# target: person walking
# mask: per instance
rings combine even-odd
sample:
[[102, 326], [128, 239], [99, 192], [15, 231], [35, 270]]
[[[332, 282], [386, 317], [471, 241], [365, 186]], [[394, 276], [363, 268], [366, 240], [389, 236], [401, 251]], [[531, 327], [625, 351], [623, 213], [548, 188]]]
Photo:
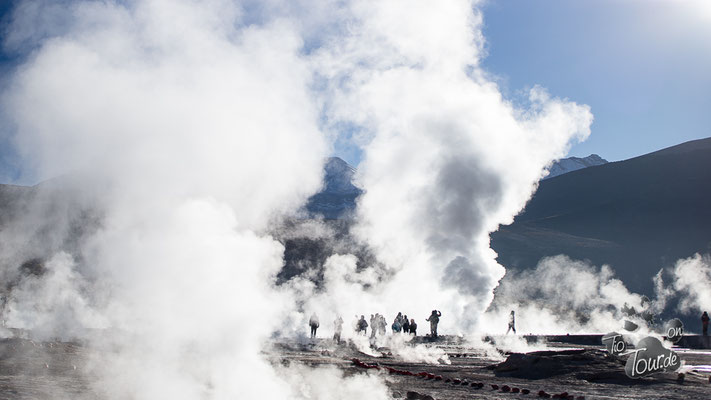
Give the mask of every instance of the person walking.
[[442, 315], [440, 311], [436, 310], [432, 310], [432, 311], [431, 315], [425, 320], [430, 322], [431, 334], [432, 337], [436, 337], [438, 336], [437, 332], [437, 328], [439, 320], [441, 316]]
[[702, 325], [703, 336], [707, 336], [708, 334], [709, 317], [706, 311], [704, 311], [701, 317]]
[[516, 334], [515, 323], [515, 314], [513, 310], [512, 310], [509, 316], [508, 328], [506, 334], [510, 333], [508, 332], [512, 330], [513, 330], [513, 333]]

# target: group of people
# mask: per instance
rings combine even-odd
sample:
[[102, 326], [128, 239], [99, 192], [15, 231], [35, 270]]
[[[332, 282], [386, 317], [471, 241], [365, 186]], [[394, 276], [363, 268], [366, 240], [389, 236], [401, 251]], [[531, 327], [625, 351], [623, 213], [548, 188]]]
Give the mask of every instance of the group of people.
[[[365, 319], [364, 315], [356, 316], [353, 325], [355, 333], [359, 335], [367, 335], [367, 328], [371, 326], [371, 339], [377, 335], [385, 335], [387, 323], [383, 315], [378, 313], [370, 315], [370, 325]], [[399, 311], [391, 326], [393, 333], [403, 333], [417, 335], [417, 325], [414, 319], [410, 319]], [[441, 316], [441, 312], [433, 309], [431, 315], [426, 319], [430, 324], [430, 333], [432, 337], [437, 337], [437, 327]], [[334, 334], [333, 339], [340, 343], [343, 323], [343, 320], [339, 315], [334, 322]], [[313, 313], [309, 321], [311, 332], [311, 338], [315, 338], [319, 323], [317, 315]], [[705, 310], [701, 317], [703, 332], [704, 337], [708, 335], [709, 316]], [[515, 314], [512, 309], [509, 316], [507, 335], [511, 330], [516, 335], [515, 322]]]
[[[358, 335], [366, 336], [368, 328], [370, 326], [370, 337], [373, 338], [377, 335], [381, 336], [386, 334], [387, 324], [385, 317], [378, 313], [370, 315], [370, 324], [366, 320], [364, 315], [356, 316], [353, 325], [354, 332]], [[404, 315], [399, 311], [391, 326], [393, 334], [399, 333], [417, 336], [417, 324], [414, 319], [409, 319], [407, 315]], [[437, 337], [437, 327], [441, 316], [441, 312], [437, 310], [433, 310], [430, 316], [426, 319], [430, 324], [430, 333], [432, 337]], [[340, 344], [343, 325], [343, 319], [339, 316], [333, 321], [334, 333], [333, 339]], [[309, 319], [309, 324], [311, 332], [311, 338], [315, 338], [317, 330], [320, 325], [318, 317], [314, 312]]]
[[412, 334], [416, 337], [417, 325], [414, 319], [408, 319], [407, 315], [404, 315], [399, 311], [391, 327], [394, 334], [395, 333], [401, 333]]
[[[356, 314], [353, 326], [353, 328], [356, 334], [366, 336], [368, 327], [370, 327], [370, 337], [372, 338], [378, 335], [386, 335], [387, 323], [385, 317], [378, 313], [370, 315], [369, 323], [365, 320], [365, 316], [361, 315], [359, 319]], [[408, 319], [408, 317], [400, 312], [398, 312], [391, 327], [393, 333], [404, 333], [416, 335], [417, 325], [414, 319]]]

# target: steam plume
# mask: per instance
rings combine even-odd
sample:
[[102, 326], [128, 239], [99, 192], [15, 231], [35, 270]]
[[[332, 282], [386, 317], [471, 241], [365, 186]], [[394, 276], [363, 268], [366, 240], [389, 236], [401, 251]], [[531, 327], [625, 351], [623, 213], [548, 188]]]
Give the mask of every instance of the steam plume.
[[[474, 2], [381, 1], [237, 3], [225, 0], [137, 0], [96, 2], [72, 0], [60, 8], [41, 1], [25, 1], [18, 6], [6, 46], [33, 49], [15, 73], [2, 97], [3, 119], [14, 128], [14, 139], [29, 179], [39, 180], [67, 173], [77, 174], [103, 215], [101, 227], [76, 250], [76, 260], [57, 253], [58, 270], [82, 290], [74, 291], [87, 298], [67, 303], [72, 315], [97, 315], [102, 318], [73, 318], [74, 323], [110, 326], [110, 333], [91, 343], [105, 354], [96, 364], [101, 377], [96, 389], [117, 398], [252, 398], [327, 397], [324, 393], [363, 394], [362, 381], [375, 398], [384, 398], [382, 381], [358, 376], [341, 391], [295, 389], [292, 377], [283, 378], [258, 354], [263, 342], [287, 320], [298, 321], [303, 310], [322, 309], [322, 321], [339, 313], [347, 320], [354, 312], [416, 310], [423, 330], [428, 309], [439, 308], [444, 312], [443, 331], [473, 331], [503, 273], [488, 245], [488, 234], [521, 210], [550, 161], [565, 154], [570, 141], [586, 138], [592, 118], [588, 107], [550, 97], [541, 87], [531, 90], [529, 108], [520, 109], [505, 100], [481, 68], [481, 17]], [[360, 179], [366, 192], [359, 203], [357, 235], [374, 248], [382, 265], [359, 271], [352, 255], [335, 255], [328, 259], [325, 290], [317, 290], [298, 278], [285, 289], [273, 288], [274, 276], [282, 265], [283, 247], [268, 234], [272, 223], [297, 209], [320, 185], [322, 163], [335, 127], [351, 126], [365, 153]], [[305, 371], [305, 382], [342, 382], [332, 371]]]

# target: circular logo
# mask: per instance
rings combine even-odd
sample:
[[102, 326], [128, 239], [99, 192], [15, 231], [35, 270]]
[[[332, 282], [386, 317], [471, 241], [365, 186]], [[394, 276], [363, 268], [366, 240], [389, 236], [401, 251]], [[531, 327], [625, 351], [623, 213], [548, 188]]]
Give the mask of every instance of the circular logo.
[[676, 318], [667, 322], [665, 326], [665, 333], [668, 340], [676, 344], [682, 338], [684, 330], [682, 322], [677, 318]]

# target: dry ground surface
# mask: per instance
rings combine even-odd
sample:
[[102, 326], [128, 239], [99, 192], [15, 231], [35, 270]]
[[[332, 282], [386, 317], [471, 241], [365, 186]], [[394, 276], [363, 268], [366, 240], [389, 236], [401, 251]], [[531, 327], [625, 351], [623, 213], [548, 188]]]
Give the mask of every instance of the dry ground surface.
[[[379, 348], [366, 354], [347, 342], [337, 345], [328, 339], [306, 340], [278, 340], [263, 351], [271, 362], [282, 365], [335, 366], [341, 369], [345, 375], [360, 374], [377, 374], [384, 379], [393, 398], [448, 399], [538, 399], [540, 390], [553, 397], [564, 392], [574, 399], [711, 399], [711, 386], [708, 373], [687, 372], [681, 384], [676, 373], [661, 374], [646, 378], [633, 380], [624, 376], [623, 361], [611, 360], [599, 349], [603, 346], [586, 345], [571, 351], [570, 344], [548, 343], [549, 352], [532, 354], [494, 369], [508, 354], [499, 355], [468, 345], [459, 338], [442, 337], [432, 342], [420, 339], [419, 345], [439, 348], [447, 354], [452, 364], [409, 362], [391, 354], [388, 348]], [[78, 343], [54, 342], [36, 342], [26, 339], [13, 338], [0, 340], [0, 399], [97, 399], [111, 397], [91, 385], [90, 350]], [[679, 349], [680, 354], [686, 365], [711, 365], [711, 352], [702, 350], [688, 351]], [[417, 376], [421, 373], [429, 373], [430, 378]]]
[[[270, 356], [281, 358], [282, 362], [295, 362], [314, 366], [327, 364], [340, 366], [347, 374], [369, 373], [382, 375], [389, 387], [394, 398], [409, 398], [460, 399], [514, 399], [565, 398], [558, 395], [565, 393], [573, 399], [711, 399], [711, 386], [708, 373], [687, 371], [681, 384], [678, 380], [678, 373], [663, 373], [640, 379], [628, 379], [624, 372], [624, 360], [610, 360], [602, 350], [603, 346], [584, 345], [572, 350], [570, 344], [548, 343], [549, 350], [535, 354], [530, 364], [522, 363], [518, 369], [492, 368], [501, 363], [501, 359], [488, 352], [468, 346], [460, 341], [445, 337], [438, 341], [422, 344], [443, 349], [449, 356], [450, 364], [428, 364], [417, 362], [406, 362], [392, 355], [384, 348], [378, 349], [383, 355], [375, 356], [360, 352], [353, 346], [345, 344], [333, 349], [328, 340], [309, 343], [280, 343]], [[685, 364], [698, 366], [711, 364], [711, 351], [688, 351], [678, 349]], [[443, 379], [418, 377], [422, 371]], [[543, 391], [551, 397], [540, 396], [538, 391]], [[353, 358], [357, 359], [361, 364], [354, 363]], [[521, 393], [526, 388], [529, 394]], [[363, 364], [371, 367], [364, 369]]]

